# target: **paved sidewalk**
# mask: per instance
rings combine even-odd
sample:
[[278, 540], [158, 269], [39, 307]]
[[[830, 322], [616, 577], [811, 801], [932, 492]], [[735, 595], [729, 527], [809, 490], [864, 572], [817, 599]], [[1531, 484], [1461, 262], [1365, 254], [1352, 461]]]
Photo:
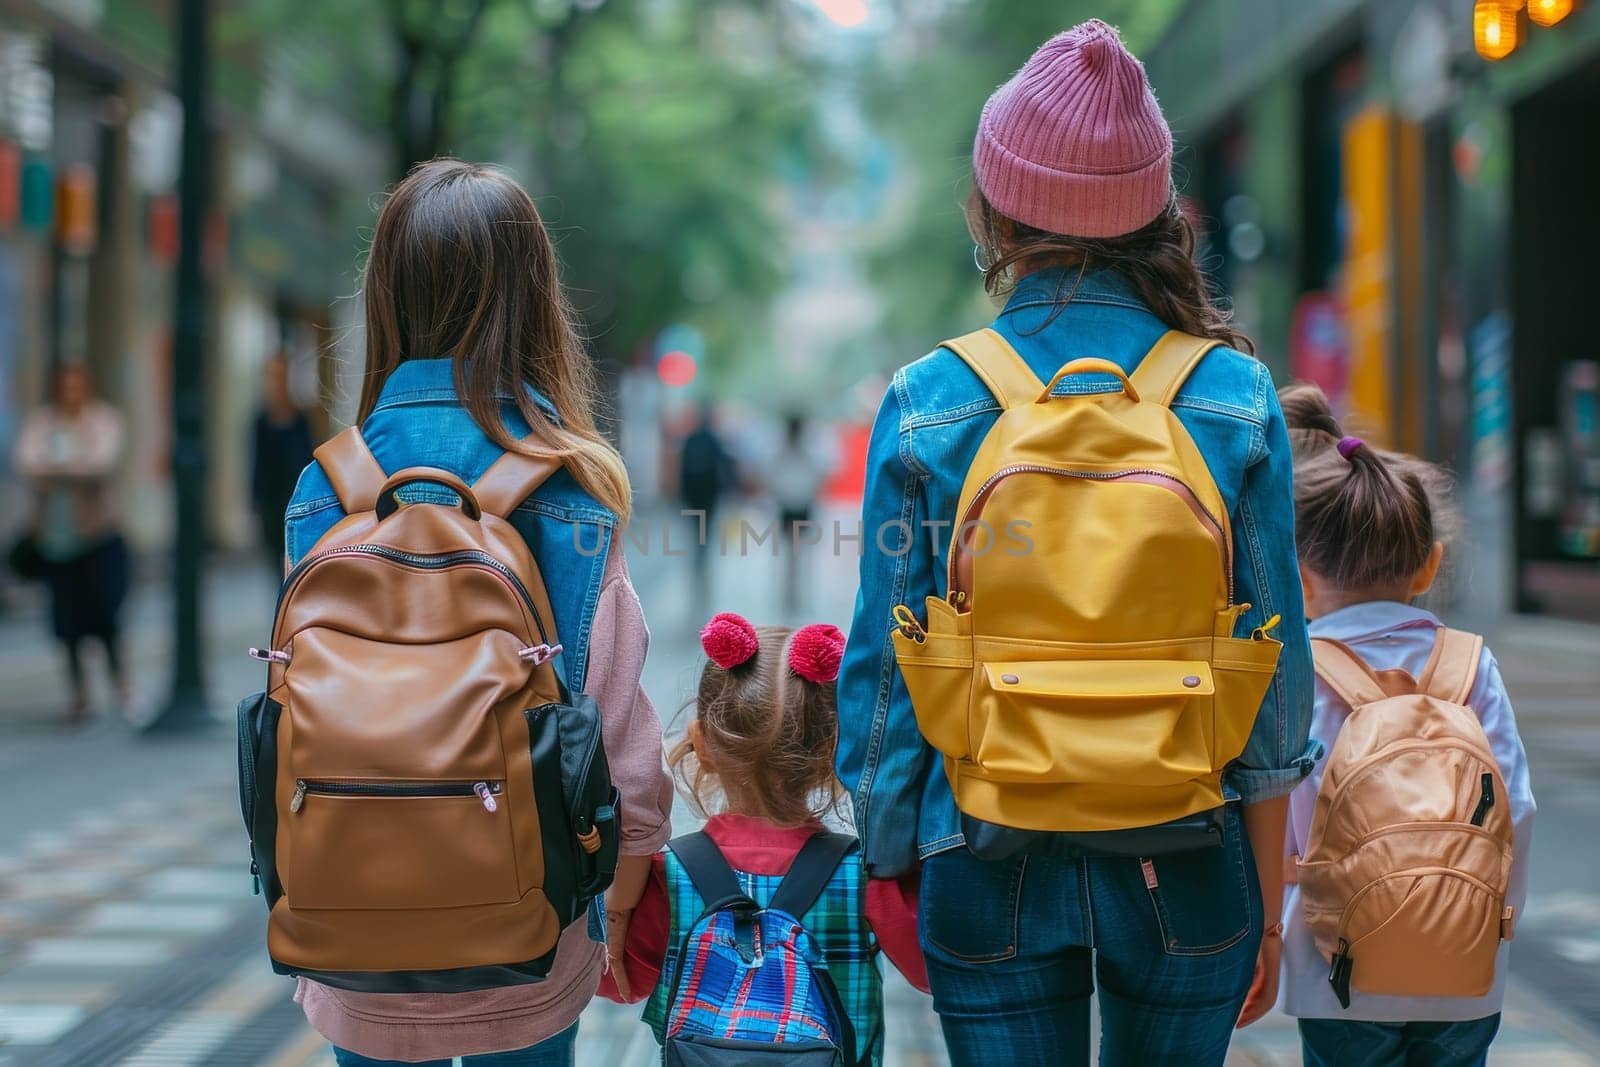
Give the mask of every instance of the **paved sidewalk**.
[[[333, 1059], [289, 999], [290, 983], [271, 974], [262, 951], [263, 908], [250, 893], [246, 847], [237, 809], [231, 725], [193, 737], [148, 741], [107, 719], [75, 733], [58, 725], [53, 698], [56, 662], [38, 629], [0, 621], [0, 908], [0, 1064], [329, 1067]], [[1595, 1032], [1576, 1022], [1600, 993], [1600, 885], [1593, 874], [1591, 828], [1600, 808], [1593, 768], [1600, 759], [1600, 727], [1592, 694], [1600, 679], [1600, 649], [1588, 646], [1594, 632], [1536, 621], [1507, 624], [1494, 639], [1522, 716], [1541, 804], [1533, 905], [1519, 932], [1505, 1024], [1490, 1061], [1498, 1067], [1600, 1064]], [[630, 561], [654, 631], [645, 686], [670, 724], [693, 683], [698, 659], [687, 560], [634, 550]], [[208, 667], [219, 712], [258, 681], [260, 669], [240, 654], [266, 628], [273, 589], [265, 575], [239, 570], [215, 575], [208, 594]], [[578, 1063], [625, 1067], [656, 1063], [655, 1045], [632, 1009], [596, 1002], [583, 1017]], [[922, 1067], [945, 1062], [929, 1000], [890, 978], [890, 1067]], [[166, 605], [157, 590], [142, 590], [129, 615], [139, 708], [152, 706], [166, 683]], [[778, 617], [776, 565], [729, 559], [716, 566], [712, 604], [764, 621]], [[809, 616], [847, 624], [855, 561], [824, 555], [808, 567]], [[1299, 1062], [1293, 1021], [1274, 1015], [1238, 1036], [1229, 1064], [1282, 1067]]]

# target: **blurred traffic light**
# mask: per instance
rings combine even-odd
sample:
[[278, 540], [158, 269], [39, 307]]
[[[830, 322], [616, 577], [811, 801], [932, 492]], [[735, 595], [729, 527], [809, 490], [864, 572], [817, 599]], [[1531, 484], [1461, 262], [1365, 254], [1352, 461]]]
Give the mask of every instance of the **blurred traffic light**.
[[1514, 0], [1476, 0], [1473, 13], [1474, 44], [1477, 52], [1486, 59], [1499, 60], [1511, 54], [1518, 46], [1520, 42], [1518, 15], [1521, 3]]
[[1552, 27], [1573, 13], [1573, 0], [1528, 0], [1527, 7], [1530, 20], [1543, 27]]

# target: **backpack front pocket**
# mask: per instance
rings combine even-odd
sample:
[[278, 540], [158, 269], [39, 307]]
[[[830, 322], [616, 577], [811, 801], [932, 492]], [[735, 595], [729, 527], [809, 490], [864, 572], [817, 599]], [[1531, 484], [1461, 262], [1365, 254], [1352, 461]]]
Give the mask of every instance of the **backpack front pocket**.
[[1499, 938], [1502, 900], [1487, 883], [1446, 867], [1422, 867], [1391, 873], [1363, 888], [1345, 907], [1340, 923], [1341, 940], [1351, 964], [1349, 984], [1366, 994], [1473, 997], [1486, 995], [1493, 983]]
[[286, 817], [289, 861], [285, 885], [295, 909], [431, 909], [515, 902], [520, 898], [508, 806], [502, 802], [503, 782], [485, 780], [466, 782], [303, 780], [295, 782]]
[[994, 781], [1159, 786], [1190, 782], [1211, 774], [1211, 709], [1214, 686], [1210, 665], [1202, 660], [1129, 660], [997, 662], [984, 664], [980, 692], [973, 701], [971, 729], [975, 757], [984, 778]]

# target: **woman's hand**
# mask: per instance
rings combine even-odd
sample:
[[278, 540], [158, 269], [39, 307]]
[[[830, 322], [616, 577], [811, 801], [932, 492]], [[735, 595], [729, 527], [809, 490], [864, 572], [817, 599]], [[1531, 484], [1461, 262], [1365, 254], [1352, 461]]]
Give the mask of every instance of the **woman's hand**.
[[628, 931], [633, 912], [631, 908], [624, 910], [606, 910], [606, 951], [609, 968], [618, 991], [625, 1001], [630, 1000], [632, 993], [625, 958], [625, 950]]
[[1282, 923], [1276, 923], [1262, 936], [1255, 973], [1236, 1026], [1241, 1029], [1259, 1020], [1273, 1007], [1277, 1000], [1281, 970], [1282, 938]]

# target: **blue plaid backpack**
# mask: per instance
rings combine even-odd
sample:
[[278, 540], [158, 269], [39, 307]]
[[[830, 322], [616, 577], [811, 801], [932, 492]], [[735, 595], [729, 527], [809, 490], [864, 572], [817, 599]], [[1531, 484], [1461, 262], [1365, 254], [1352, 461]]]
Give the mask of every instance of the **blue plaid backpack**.
[[686, 933], [677, 953], [678, 964], [666, 1005], [663, 1060], [667, 1067], [730, 1067], [734, 1065], [800, 1067], [855, 1067], [856, 1039], [818, 942], [800, 920], [812, 909], [856, 839], [845, 834], [821, 833], [806, 842], [764, 909], [745, 890], [713, 840], [702, 832], [675, 839], [669, 847], [707, 905]]

